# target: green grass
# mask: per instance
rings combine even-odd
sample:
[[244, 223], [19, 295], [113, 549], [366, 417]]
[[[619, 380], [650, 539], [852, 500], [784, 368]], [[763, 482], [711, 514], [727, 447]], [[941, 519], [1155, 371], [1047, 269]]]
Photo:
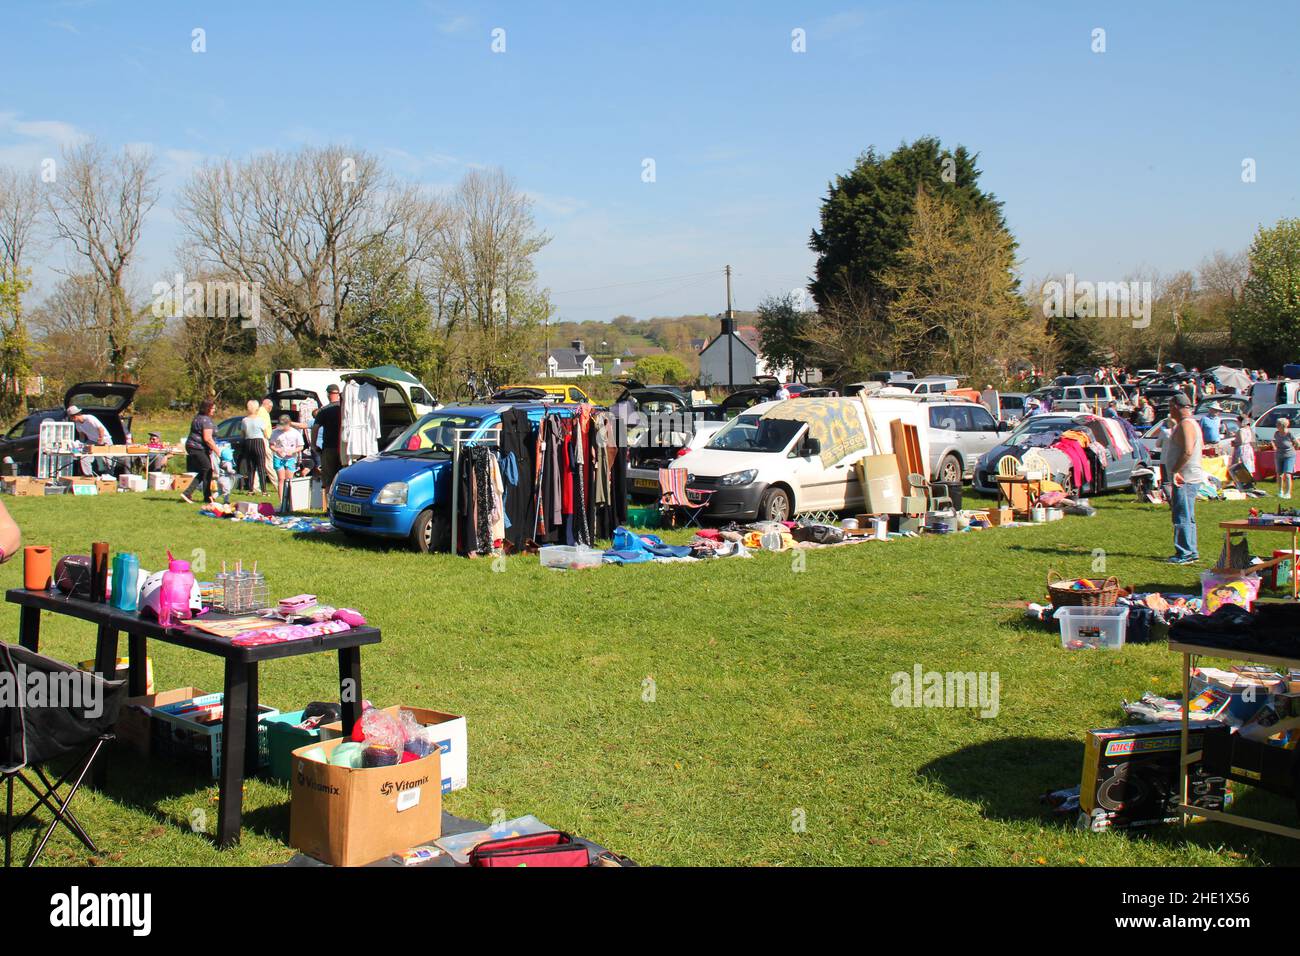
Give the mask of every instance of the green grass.
[[[1295, 843], [1224, 825], [1163, 828], [1140, 835], [1079, 833], [1042, 812], [1041, 792], [1078, 783], [1085, 731], [1123, 723], [1120, 698], [1177, 690], [1177, 657], [1162, 646], [1131, 646], [1118, 653], [1066, 653], [1053, 634], [1022, 623], [1019, 602], [1043, 599], [1045, 571], [1089, 574], [1095, 548], [1106, 550], [1107, 570], [1128, 584], [1192, 591], [1198, 570], [1161, 563], [1172, 548], [1168, 512], [1116, 497], [1096, 500], [1101, 514], [1044, 525], [809, 552], [801, 572], [790, 555], [567, 572], [543, 572], [535, 557], [512, 557], [498, 573], [492, 563], [354, 545], [336, 536], [304, 539], [276, 529], [212, 520], [162, 493], [78, 498], [7, 498], [28, 543], [51, 543], [56, 553], [86, 553], [93, 539], [139, 553], [145, 567], [160, 567], [164, 550], [203, 549], [209, 570], [224, 560], [259, 560], [278, 596], [312, 591], [329, 603], [359, 608], [384, 631], [384, 643], [363, 652], [364, 694], [377, 703], [420, 705], [467, 715], [470, 740], [469, 787], [446, 798], [447, 809], [472, 818], [535, 813], [547, 822], [653, 864], [1200, 865], [1300, 862]], [[215, 818], [215, 788], [209, 780], [115, 754], [106, 793], [84, 792], [78, 813], [102, 846], [98, 864], [253, 865], [287, 860], [288, 790], [258, 779], [247, 783], [244, 842], [226, 853], [187, 829], [194, 807]], [[1002, 709], [994, 720], [963, 710], [896, 709], [890, 705], [891, 675], [920, 663], [928, 670], [999, 671]], [[336, 694], [334, 659], [313, 655], [262, 666], [262, 701], [286, 710]], [[221, 665], [212, 657], [157, 643], [150, 645], [159, 689], [189, 684], [220, 690]], [[94, 631], [83, 623], [46, 615], [43, 650], [70, 661], [92, 656]], [[1201, 554], [1218, 554], [1217, 521], [1246, 513], [1245, 502], [1200, 506]], [[1239, 808], [1291, 823], [1295, 808], [1239, 788]], [[59, 831], [46, 854], [48, 863], [91, 863], [72, 836]], [[5, 588], [21, 583], [21, 560], [0, 567]], [[6, 604], [4, 627], [16, 638], [18, 610]]]

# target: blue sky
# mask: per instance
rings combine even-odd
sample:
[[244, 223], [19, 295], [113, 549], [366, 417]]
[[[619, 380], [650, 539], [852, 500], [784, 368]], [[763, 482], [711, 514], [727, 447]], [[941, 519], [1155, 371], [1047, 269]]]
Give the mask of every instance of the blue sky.
[[[737, 308], [802, 285], [813, 264], [806, 242], [828, 182], [870, 144], [885, 150], [925, 134], [978, 151], [984, 186], [1002, 198], [1029, 277], [1071, 270], [1081, 278], [1118, 279], [1140, 269], [1166, 272], [1195, 265], [1211, 251], [1244, 249], [1258, 225], [1300, 214], [1300, 5], [1292, 3], [776, 3], [332, 2], [141, 2], [8, 0], [0, 78], [0, 162], [34, 164], [80, 136], [153, 147], [164, 172], [164, 197], [148, 222], [134, 281], [145, 289], [169, 274], [179, 233], [170, 209], [174, 187], [203, 159], [336, 142], [371, 150], [407, 180], [442, 189], [474, 166], [501, 166], [536, 199], [538, 222], [554, 237], [538, 265], [563, 320], [721, 311], [723, 264], [733, 264]], [[206, 30], [207, 53], [191, 53], [191, 30]], [[791, 30], [806, 30], [806, 53], [791, 51]], [[1106, 30], [1106, 53], [1092, 53], [1092, 30]], [[1256, 161], [1256, 182], [1240, 181], [1244, 158]], [[655, 160], [656, 182], [641, 181], [644, 158]], [[490, 50], [495, 28], [505, 29], [505, 53]], [[53, 276], [40, 270], [40, 292]]]

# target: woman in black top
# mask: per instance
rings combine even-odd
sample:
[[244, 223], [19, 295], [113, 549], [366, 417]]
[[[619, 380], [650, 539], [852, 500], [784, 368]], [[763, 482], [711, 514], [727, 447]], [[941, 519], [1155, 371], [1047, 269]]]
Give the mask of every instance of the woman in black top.
[[192, 496], [196, 485], [202, 488], [204, 503], [212, 502], [212, 487], [213, 457], [219, 453], [214, 436], [215, 424], [211, 416], [215, 403], [209, 399], [199, 404], [198, 413], [192, 421], [190, 431], [185, 442], [188, 470], [196, 473], [196, 477], [187, 490], [181, 494], [185, 502], [192, 502]]

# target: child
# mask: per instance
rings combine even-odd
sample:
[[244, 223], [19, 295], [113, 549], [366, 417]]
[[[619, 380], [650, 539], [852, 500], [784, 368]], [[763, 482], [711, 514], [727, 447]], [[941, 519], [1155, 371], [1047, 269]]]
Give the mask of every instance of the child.
[[1296, 435], [1289, 430], [1290, 420], [1282, 417], [1277, 423], [1274, 440], [1279, 499], [1289, 500], [1292, 496], [1292, 474], [1295, 470], [1296, 458]]

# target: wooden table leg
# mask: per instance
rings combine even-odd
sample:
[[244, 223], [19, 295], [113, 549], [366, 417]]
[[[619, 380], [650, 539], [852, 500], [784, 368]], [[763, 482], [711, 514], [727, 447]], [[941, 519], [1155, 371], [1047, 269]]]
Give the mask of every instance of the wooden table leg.
[[225, 663], [222, 746], [219, 789], [218, 821], [216, 838], [219, 849], [236, 845], [239, 841], [242, 822], [242, 793], [245, 759], [248, 675], [248, 664], [228, 658]]
[[132, 697], [140, 697], [148, 693], [148, 670], [147, 637], [129, 632], [127, 637], [128, 649], [128, 695]]
[[20, 606], [20, 633], [19, 642], [22, 647], [34, 653], [39, 652], [40, 610], [36, 607]]
[[360, 647], [349, 647], [338, 649], [339, 663], [340, 700], [342, 711], [342, 725], [344, 738], [348, 738], [361, 715], [362, 694], [360, 664]]

